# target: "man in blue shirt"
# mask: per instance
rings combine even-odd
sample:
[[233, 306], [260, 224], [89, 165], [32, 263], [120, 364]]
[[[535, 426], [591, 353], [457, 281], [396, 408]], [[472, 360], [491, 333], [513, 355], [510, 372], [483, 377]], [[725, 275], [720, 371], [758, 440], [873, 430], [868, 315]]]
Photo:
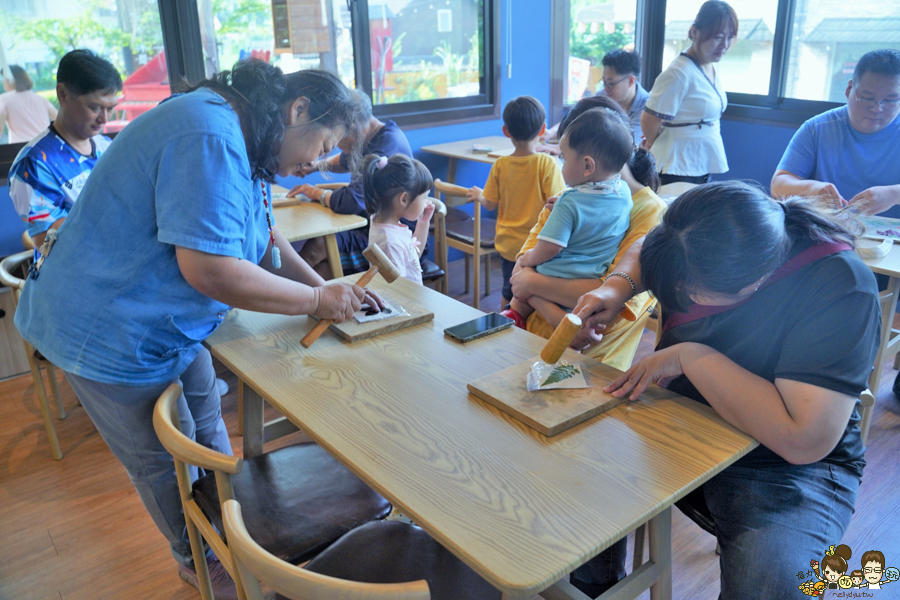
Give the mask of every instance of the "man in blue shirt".
[[809, 120], [795, 133], [772, 179], [771, 190], [775, 197], [798, 195], [828, 197], [838, 206], [857, 202], [865, 213], [900, 216], [900, 209], [888, 210], [900, 203], [900, 76], [900, 52], [892, 49], [871, 51], [861, 57], [846, 90], [847, 105], [824, 113]]
[[121, 77], [112, 64], [88, 50], [75, 50], [66, 54], [59, 63], [57, 74], [57, 95], [60, 106], [57, 117], [48, 129], [31, 141], [19, 152], [10, 171], [9, 180], [10, 195], [19, 215], [27, 224], [27, 231], [39, 249], [49, 228], [59, 228], [76, 201], [90, 173], [111, 142], [101, 132], [117, 102], [117, 94], [122, 88]]
[[[361, 137], [362, 155], [375, 154], [388, 157], [398, 153], [413, 158], [412, 150], [404, 133], [391, 119], [383, 122], [373, 115], [371, 99], [364, 93], [354, 89], [350, 92], [355, 96], [362, 115]], [[362, 174], [353, 174], [347, 187], [331, 191], [321, 189], [309, 184], [302, 184], [293, 188], [287, 196], [293, 196], [301, 193], [312, 200], [320, 202], [337, 214], [353, 214], [366, 217]], [[342, 269], [346, 275], [367, 270], [369, 264], [361, 252], [368, 246], [368, 226], [336, 234]], [[346, 160], [346, 152], [352, 148], [356, 140], [349, 136], [341, 140], [338, 147], [342, 152], [307, 166], [299, 175], [305, 176], [319, 169], [337, 173], [346, 173], [350, 170]], [[329, 280], [332, 276], [327, 260], [324, 238], [309, 239], [300, 250], [301, 257], [316, 270], [319, 275]], [[412, 222], [411, 230], [416, 224]]]

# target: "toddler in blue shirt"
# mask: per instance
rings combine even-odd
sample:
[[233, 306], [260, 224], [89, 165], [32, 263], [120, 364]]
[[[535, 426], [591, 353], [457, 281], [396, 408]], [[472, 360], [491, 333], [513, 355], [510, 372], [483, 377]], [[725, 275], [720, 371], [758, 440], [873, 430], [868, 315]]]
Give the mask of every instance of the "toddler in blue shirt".
[[[619, 114], [606, 108], [595, 108], [587, 111], [576, 118], [566, 130], [560, 142], [561, 156], [564, 161], [562, 171], [565, 183], [572, 188], [562, 194], [556, 202], [534, 248], [526, 252], [521, 259], [522, 267], [534, 267], [540, 274], [569, 279], [598, 279], [604, 275], [615, 256], [629, 226], [629, 216], [633, 204], [629, 188], [620, 178], [619, 173], [632, 154], [634, 146], [630, 127]], [[525, 318], [536, 309], [551, 324], [557, 324], [566, 311], [550, 300], [532, 295], [527, 300], [513, 299], [509, 307]]]

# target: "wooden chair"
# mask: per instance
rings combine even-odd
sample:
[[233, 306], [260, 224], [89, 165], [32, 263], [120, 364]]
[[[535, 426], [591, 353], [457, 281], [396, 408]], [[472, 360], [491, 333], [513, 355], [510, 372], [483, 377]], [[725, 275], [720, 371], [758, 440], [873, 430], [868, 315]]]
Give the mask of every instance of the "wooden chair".
[[473, 263], [473, 305], [476, 309], [480, 308], [480, 258], [485, 257], [485, 295], [490, 295], [490, 255], [495, 251], [494, 242], [496, 231], [496, 219], [482, 219], [480, 203], [474, 202], [474, 217], [470, 217], [463, 211], [452, 207], [470, 202], [467, 196], [468, 188], [435, 180], [435, 197], [443, 196], [444, 203], [448, 206], [448, 213], [445, 217], [447, 246], [465, 252], [465, 292], [469, 292], [469, 263], [471, 255]]
[[[308, 561], [353, 528], [361, 524], [386, 517], [391, 509], [390, 504], [314, 443], [301, 443], [247, 459], [226, 455], [202, 446], [181, 432], [177, 405], [183, 391], [176, 382], [166, 389], [154, 408], [153, 425], [160, 442], [173, 457], [202, 600], [211, 600], [213, 596], [202, 540], [205, 540], [238, 585], [240, 578], [223, 535], [222, 505], [225, 501], [237, 499], [249, 510], [248, 527], [266, 550], [282, 560], [294, 564]], [[190, 482], [188, 464], [204, 469], [207, 474], [194, 482]]]
[[[55, 368], [53, 364], [42, 356], [28, 341], [23, 339], [39, 407], [50, 444], [52, 456], [56, 460], [60, 460], [63, 456], [51, 414], [48, 398], [42, 375], [41, 368], [46, 370], [55, 402], [59, 420], [66, 419], [66, 414], [59, 392]], [[28, 250], [7, 257], [0, 262], [0, 283], [12, 289], [14, 307], [17, 306], [21, 293], [26, 283], [27, 271], [33, 260], [34, 250]], [[23, 277], [16, 276], [19, 272]]]
[[303, 568], [293, 566], [273, 556], [255, 542], [244, 525], [240, 503], [230, 500], [225, 503], [223, 511], [225, 533], [248, 600], [264, 600], [259, 579], [279, 593], [271, 600], [390, 600], [491, 600], [502, 598], [500, 593], [418, 527], [397, 521], [373, 522], [351, 531]]
[[435, 205], [435, 209], [431, 225], [431, 230], [435, 244], [433, 249], [435, 258], [435, 270], [430, 270], [428, 263], [432, 263], [427, 259], [423, 259], [423, 281], [429, 283], [437, 291], [447, 294], [448, 290], [447, 278], [448, 268], [447, 262], [448, 258], [446, 225], [448, 207], [440, 200], [436, 198], [430, 198]]

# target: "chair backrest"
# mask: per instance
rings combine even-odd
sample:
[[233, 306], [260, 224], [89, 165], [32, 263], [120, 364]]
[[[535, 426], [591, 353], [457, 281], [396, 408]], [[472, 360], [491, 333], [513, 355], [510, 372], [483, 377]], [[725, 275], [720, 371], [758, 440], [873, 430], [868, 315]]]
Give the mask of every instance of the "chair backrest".
[[[12, 289], [14, 304], [17, 305], [19, 297], [26, 281], [24, 278], [33, 258], [33, 249], [15, 254], [9, 256], [0, 261], [0, 284]], [[21, 273], [22, 277], [17, 276], [16, 273]]]
[[233, 559], [240, 573], [240, 577], [248, 600], [264, 600], [259, 580], [283, 595], [295, 600], [329, 600], [337, 598], [344, 600], [429, 600], [431, 596], [425, 580], [396, 584], [377, 584], [354, 582], [331, 577], [306, 570], [283, 561], [266, 551], [251, 538], [243, 522], [240, 504], [234, 500], [227, 500], [223, 506], [223, 522]]
[[174, 458], [180, 491], [185, 498], [190, 495], [191, 485], [186, 465], [193, 465], [215, 473], [220, 495], [223, 499], [234, 498], [233, 490], [229, 476], [240, 472], [243, 464], [243, 459], [218, 452], [202, 445], [191, 439], [181, 431], [177, 404], [182, 392], [180, 383], [173, 383], [163, 393], [153, 409], [153, 427], [161, 443]]
[[[467, 196], [469, 189], [458, 185], [444, 182], [439, 179], [434, 180], [435, 196], [439, 196], [441, 194], [448, 198], [459, 198], [463, 200], [459, 201], [450, 201], [446, 202], [447, 205], [452, 206], [464, 204], [472, 201]], [[479, 206], [477, 202], [475, 206]]]
[[34, 242], [32, 238], [27, 231], [23, 231], [22, 236], [22, 240], [23, 248], [27, 250], [34, 250], [35, 246]]

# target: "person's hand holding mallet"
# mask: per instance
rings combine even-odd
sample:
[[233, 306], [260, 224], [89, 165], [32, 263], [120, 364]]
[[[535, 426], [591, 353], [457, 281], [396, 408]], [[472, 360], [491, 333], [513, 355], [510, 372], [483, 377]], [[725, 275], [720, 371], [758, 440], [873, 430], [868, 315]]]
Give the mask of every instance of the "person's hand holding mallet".
[[[397, 279], [400, 275], [399, 271], [391, 261], [377, 245], [370, 245], [363, 252], [363, 256], [368, 260], [370, 267], [368, 271], [357, 281], [356, 286], [365, 287], [372, 279], [376, 273], [380, 273], [387, 283], [391, 283]], [[321, 319], [313, 328], [301, 341], [301, 345], [305, 348], [309, 348], [334, 321], [331, 319]]]

